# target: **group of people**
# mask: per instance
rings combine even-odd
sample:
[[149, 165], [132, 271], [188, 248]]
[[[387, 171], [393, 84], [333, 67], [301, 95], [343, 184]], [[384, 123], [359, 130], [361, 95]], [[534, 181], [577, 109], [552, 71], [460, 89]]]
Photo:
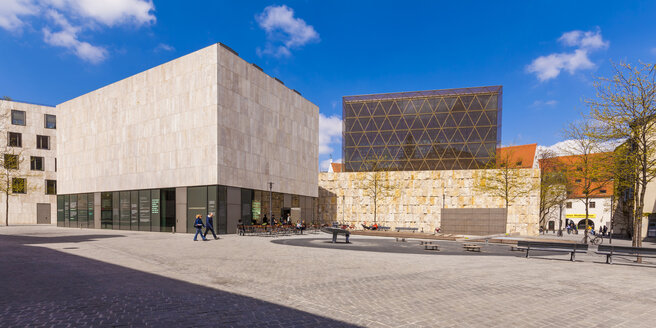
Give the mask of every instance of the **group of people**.
[[[605, 226], [599, 226], [598, 232], [594, 230], [594, 228], [590, 226], [587, 227], [589, 233], [593, 235], [597, 234], [598, 233], [603, 236], [607, 236], [608, 234], [608, 227], [604, 225]], [[570, 234], [573, 232], [578, 235], [578, 229], [574, 222], [571, 221], [567, 224], [566, 225], [567, 233]]]
[[[208, 240], [206, 237], [208, 232], [211, 231], [213, 235], [215, 240], [218, 238], [214, 230], [214, 226], [213, 219], [214, 213], [210, 212], [206, 218], [205, 223], [203, 223], [202, 216], [199, 214], [196, 215], [196, 219], [194, 223], [194, 227], [196, 228], [196, 233], [194, 237], [194, 241], [196, 241], [199, 234], [201, 235], [203, 242]], [[203, 234], [202, 229], [205, 228], [205, 232]]]
[[[263, 216], [262, 221], [262, 225], [270, 225], [268, 224], [275, 225], [292, 225], [290, 213], [289, 215], [289, 212], [285, 218], [281, 218], [280, 220], [276, 219], [274, 215], [271, 216], [270, 222], [269, 223], [269, 219], [266, 214]], [[257, 221], [254, 217], [252, 220], [252, 224], [255, 225], [257, 224]]]
[[362, 227], [366, 230], [378, 230], [378, 224], [374, 222], [375, 223], [370, 226], [367, 226], [367, 222], [365, 221], [362, 225]]

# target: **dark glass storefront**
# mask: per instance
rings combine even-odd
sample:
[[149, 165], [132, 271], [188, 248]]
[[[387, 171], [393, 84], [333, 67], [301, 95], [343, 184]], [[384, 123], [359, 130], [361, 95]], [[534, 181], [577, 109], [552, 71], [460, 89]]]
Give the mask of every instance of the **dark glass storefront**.
[[481, 168], [494, 158], [497, 146], [501, 141], [502, 86], [486, 87], [353, 96], [343, 98], [344, 135], [343, 148], [345, 170], [349, 172], [379, 170], [431, 170], [474, 169]]
[[[289, 213], [295, 220], [302, 219], [309, 223], [315, 222], [317, 217], [316, 213], [317, 203], [316, 198], [287, 194], [223, 186], [199, 186], [187, 188], [187, 198], [186, 219], [179, 222], [185, 222], [187, 232], [195, 232], [193, 225], [196, 215], [200, 214], [204, 221], [208, 213], [214, 213], [214, 229], [218, 234], [236, 233], [236, 228], [240, 221], [246, 224], [261, 223], [263, 216], [272, 214], [278, 219]], [[100, 192], [100, 227], [104, 229], [172, 232], [176, 225], [176, 188], [158, 189], [106, 192]], [[94, 228], [94, 194], [57, 195], [57, 226], [89, 228]]]

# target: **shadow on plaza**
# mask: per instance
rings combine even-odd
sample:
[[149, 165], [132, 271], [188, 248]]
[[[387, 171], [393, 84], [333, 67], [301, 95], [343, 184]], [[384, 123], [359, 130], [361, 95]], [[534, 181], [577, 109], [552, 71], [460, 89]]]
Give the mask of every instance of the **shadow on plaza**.
[[[101, 238], [114, 238], [122, 235], [87, 235], [60, 237], [4, 236], [0, 237], [0, 278], [0, 327], [32, 326], [36, 325], [75, 326], [161, 326], [166, 327], [231, 326], [235, 327], [272, 326], [355, 327], [350, 324], [276, 304], [203, 286], [204, 281], [199, 280], [194, 284], [168, 278], [46, 248], [32, 245], [55, 243], [75, 243]], [[198, 265], [203, 261], [199, 255]]]
[[[358, 236], [351, 235], [349, 244], [344, 243], [341, 234], [338, 238], [338, 243], [331, 243], [332, 236], [328, 234], [324, 234], [325, 238], [293, 238], [272, 240], [271, 243], [302, 247], [307, 247], [353, 251], [360, 251], [386, 253], [394, 253], [432, 255], [457, 255], [480, 256], [505, 256], [524, 257], [524, 252], [510, 251], [510, 245], [492, 244], [488, 244], [480, 243], [481, 248], [481, 252], [471, 252], [464, 249], [462, 243], [453, 241], [433, 241], [439, 245], [439, 251], [431, 250], [425, 250], [424, 246], [420, 245], [419, 240], [408, 240], [405, 242], [398, 242], [393, 238], [361, 238]], [[554, 255], [563, 253], [551, 252], [542, 252], [542, 255]]]

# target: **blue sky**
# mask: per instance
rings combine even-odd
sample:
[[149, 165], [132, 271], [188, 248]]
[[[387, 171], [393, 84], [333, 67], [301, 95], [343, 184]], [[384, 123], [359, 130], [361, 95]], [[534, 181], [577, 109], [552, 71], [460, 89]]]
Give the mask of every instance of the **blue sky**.
[[255, 63], [320, 107], [321, 117], [320, 162], [325, 162], [330, 155], [336, 160], [341, 158], [341, 97], [348, 95], [495, 85], [504, 86], [502, 144], [538, 143], [547, 146], [563, 141], [559, 134], [565, 123], [576, 119], [585, 108], [582, 99], [593, 95], [593, 77], [609, 74], [610, 61], [656, 62], [656, 1], [505, 1], [500, 3], [485, 1], [239, 1], [85, 0], [0, 0], [0, 95], [23, 101], [54, 105], [214, 43], [222, 42], [236, 50], [244, 59]]

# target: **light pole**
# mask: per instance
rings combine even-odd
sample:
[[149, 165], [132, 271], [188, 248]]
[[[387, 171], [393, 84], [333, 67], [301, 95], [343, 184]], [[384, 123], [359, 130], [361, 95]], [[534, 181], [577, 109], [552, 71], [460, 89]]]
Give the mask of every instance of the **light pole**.
[[562, 200], [559, 205], [559, 229], [558, 236], [561, 237], [563, 236], [562, 229], [562, 205], [563, 207]]
[[344, 215], [345, 208], [344, 210], [345, 206], [345, 195], [343, 195], [342, 198], [342, 211], [343, 213], [342, 224], [345, 224], [345, 213]]
[[272, 215], [272, 190], [273, 182], [268, 182], [269, 186], [269, 223], [272, 227], [273, 230], [272, 222], [273, 224]]
[[613, 215], [614, 211], [613, 207], [614, 203], [614, 193], [612, 197], [611, 195], [611, 207], [610, 220], [609, 239], [609, 244], [612, 244], [612, 240], [613, 224]]

